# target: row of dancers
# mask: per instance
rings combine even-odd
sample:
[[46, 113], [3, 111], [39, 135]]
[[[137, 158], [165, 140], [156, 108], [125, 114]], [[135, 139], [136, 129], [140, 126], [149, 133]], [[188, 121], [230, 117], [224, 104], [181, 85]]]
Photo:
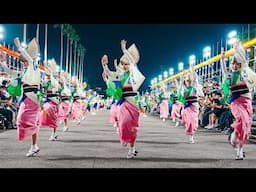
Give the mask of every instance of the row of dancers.
[[7, 86], [7, 93], [15, 97], [19, 96], [19, 104], [16, 122], [17, 128], [17, 140], [22, 141], [31, 138], [32, 143], [30, 148], [26, 155], [28, 158], [36, 155], [39, 153], [40, 149], [38, 145], [38, 135], [40, 127], [47, 127], [51, 128], [51, 135], [49, 139], [51, 141], [57, 141], [57, 129], [59, 124], [63, 123], [63, 131], [65, 132], [69, 131], [68, 120], [72, 119], [79, 124], [85, 117], [87, 111], [91, 111], [94, 115], [100, 104], [100, 98], [92, 91], [85, 92], [84, 85], [76, 79], [72, 79], [68, 73], [64, 72], [60, 74], [57, 69], [57, 65], [54, 59], [51, 60], [44, 66], [42, 74], [42, 69], [38, 64], [38, 60], [39, 46], [35, 38], [31, 40], [26, 49], [22, 47], [19, 38], [15, 38], [14, 42], [20, 54], [19, 58], [23, 65], [23, 70], [21, 75], [13, 74], [13, 71], [9, 69], [4, 60], [1, 60], [1, 66], [12, 74], [12, 79]]
[[[144, 77], [138, 70], [137, 64], [138, 60], [138, 50], [133, 50], [134, 43], [127, 51], [124, 47], [124, 41], [121, 41], [121, 46], [124, 53], [130, 59], [125, 62], [121, 57], [119, 65], [115, 59], [114, 63], [116, 71], [110, 71], [107, 65], [108, 61], [106, 54], [102, 58], [103, 73], [102, 75], [105, 82], [106, 82], [108, 95], [113, 97], [117, 100], [112, 104], [110, 112], [111, 121], [118, 131], [121, 143], [129, 143], [130, 147], [128, 153], [127, 158], [132, 158], [136, 156], [134, 147], [139, 124], [139, 107], [136, 103], [135, 94], [137, 90], [131, 85], [143, 83]], [[230, 71], [227, 70], [226, 53], [222, 50], [220, 61], [222, 69], [224, 73], [224, 82], [222, 86], [224, 93], [228, 93], [230, 108], [235, 119], [231, 126], [234, 130], [230, 137], [230, 144], [236, 149], [235, 160], [244, 160], [244, 144], [248, 141], [251, 127], [253, 114], [251, 93], [256, 84], [256, 74], [249, 68], [249, 62], [246, 57], [246, 53], [240, 41], [237, 41], [234, 46], [235, 53], [230, 64]], [[191, 144], [195, 143], [194, 136], [198, 128], [199, 105], [198, 103], [199, 97], [204, 97], [203, 88], [195, 71], [193, 63], [189, 68], [189, 72], [181, 78], [180, 85], [174, 80], [172, 93], [173, 102], [171, 116], [177, 127], [181, 122], [185, 127], [185, 132], [188, 137]], [[159, 96], [160, 117], [165, 121], [168, 117], [169, 113], [168, 102], [169, 97], [165, 86], [162, 86]]]
[[[17, 119], [18, 140], [22, 141], [28, 137], [32, 137], [32, 144], [26, 156], [30, 157], [36, 155], [40, 150], [38, 146], [38, 134], [40, 126], [47, 126], [52, 128], [51, 140], [56, 140], [57, 136], [56, 132], [58, 120], [63, 121], [64, 125], [64, 131], [68, 131], [68, 119], [71, 112], [79, 123], [85, 112], [86, 106], [85, 97], [83, 92], [82, 85], [69, 79], [67, 74], [59, 75], [53, 62], [45, 67], [46, 78], [42, 83], [40, 71], [37, 64], [37, 59], [39, 47], [35, 39], [32, 40], [27, 49], [22, 48], [19, 39], [15, 38], [14, 42], [16, 46], [21, 54], [20, 58], [23, 62], [24, 69], [20, 79], [22, 91]], [[127, 154], [127, 158], [134, 158], [138, 153], [135, 146], [139, 124], [139, 109], [136, 103], [136, 97], [138, 91], [145, 79], [144, 75], [138, 70], [138, 63], [140, 58], [139, 51], [134, 43], [127, 49], [127, 40], [121, 40], [121, 49], [123, 53], [119, 63], [115, 59], [114, 63], [116, 70], [112, 72], [108, 67], [108, 56], [104, 55], [101, 60], [103, 71], [102, 75], [107, 87], [107, 94], [115, 99], [111, 106], [110, 112], [113, 119], [114, 126], [118, 128], [119, 138], [122, 144], [126, 147], [129, 143], [129, 149]], [[221, 62], [222, 70], [225, 74], [226, 81], [230, 92], [230, 101], [231, 111], [235, 119], [231, 126], [234, 130], [231, 136], [230, 142], [236, 149], [236, 155], [235, 159], [240, 160], [244, 159], [244, 145], [248, 139], [252, 122], [252, 103], [251, 94], [252, 88], [256, 86], [256, 74], [249, 67], [244, 48], [242, 46], [241, 42], [237, 42], [234, 47], [235, 52], [231, 66], [231, 72], [228, 72], [225, 61], [225, 52], [222, 50]], [[194, 69], [195, 66], [191, 63], [188, 74], [183, 77], [182, 84], [174, 97], [176, 100], [173, 105], [173, 112], [172, 116], [175, 121], [179, 118], [178, 112], [182, 106], [181, 122], [186, 127], [185, 131], [189, 138], [189, 143], [195, 143], [194, 136], [198, 127], [198, 116], [199, 110], [198, 97], [202, 95], [202, 86], [199, 81]], [[161, 118], [166, 119], [168, 116], [166, 110], [168, 104], [167, 97], [164, 86], [160, 98], [161, 99], [160, 110]], [[45, 102], [41, 101], [45, 94]], [[76, 111], [71, 109], [78, 109]]]

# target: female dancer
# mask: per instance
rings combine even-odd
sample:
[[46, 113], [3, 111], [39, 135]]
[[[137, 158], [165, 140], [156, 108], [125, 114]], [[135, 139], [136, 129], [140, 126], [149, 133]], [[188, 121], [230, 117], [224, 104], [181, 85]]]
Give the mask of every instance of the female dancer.
[[61, 101], [59, 105], [59, 109], [58, 118], [60, 121], [64, 121], [64, 126], [63, 131], [66, 132], [67, 132], [69, 128], [68, 127], [68, 121], [70, 114], [71, 106], [70, 102], [71, 92], [70, 88], [68, 88], [67, 84], [68, 80], [68, 76], [65, 72], [63, 75], [65, 77], [62, 82], [60, 82], [61, 89], [60, 93], [61, 97]]
[[222, 50], [221, 64], [223, 72], [226, 74], [226, 77], [230, 76], [230, 84], [229, 82], [231, 93], [230, 100], [231, 104], [230, 105], [232, 114], [235, 118], [235, 120], [231, 126], [234, 130], [231, 135], [231, 139], [230, 141], [231, 145], [237, 149], [235, 160], [243, 160], [244, 156], [243, 148], [245, 143], [249, 138], [250, 128], [251, 130], [253, 112], [252, 107], [252, 101], [251, 97], [250, 88], [254, 87], [255, 85], [256, 74], [249, 68], [248, 63], [246, 56], [245, 51], [240, 42], [237, 42], [234, 47], [235, 49], [235, 54], [231, 63], [231, 68], [232, 72], [229, 74], [224, 60], [225, 56], [224, 50]]
[[176, 122], [175, 126], [177, 127], [179, 125], [180, 117], [181, 117], [180, 112], [182, 108], [183, 104], [178, 100], [178, 86], [179, 86], [176, 78], [175, 80], [174, 78], [172, 87], [173, 89], [173, 95], [172, 93], [173, 100], [171, 114], [172, 119], [174, 123]]
[[22, 77], [23, 91], [23, 95], [20, 102], [20, 106], [17, 117], [17, 124], [18, 138], [21, 142], [27, 137], [32, 136], [32, 144], [30, 149], [26, 155], [28, 157], [33, 156], [39, 152], [39, 148], [37, 144], [37, 138], [39, 130], [39, 116], [40, 110], [39, 103], [37, 98], [37, 94], [40, 84], [40, 74], [39, 69], [37, 65], [37, 59], [39, 51], [39, 47], [37, 43], [35, 37], [29, 44], [27, 50], [23, 49], [20, 43], [19, 38], [15, 38], [14, 41], [15, 44], [22, 56], [21, 60], [22, 59], [24, 63], [24, 73]]
[[[127, 41], [123, 40], [121, 42], [121, 48], [124, 54], [121, 58], [120, 61], [123, 68], [122, 81], [121, 79], [122, 91], [122, 99], [119, 100], [118, 105], [118, 118], [119, 136], [121, 143], [129, 143], [130, 147], [126, 158], [132, 158], [136, 156], [137, 152], [135, 148], [135, 142], [137, 137], [137, 133], [139, 125], [139, 110], [134, 102], [134, 96], [137, 95], [137, 91], [142, 84], [145, 78], [139, 71], [136, 64], [138, 63], [139, 59], [139, 53], [134, 43], [127, 51], [126, 46]], [[107, 65], [108, 61], [105, 54], [102, 59], [102, 64], [104, 69], [107, 74], [111, 73], [110, 72]]]
[[164, 84], [161, 88], [161, 92], [159, 96], [159, 99], [161, 102], [159, 106], [160, 108], [160, 118], [164, 119], [163, 120], [164, 123], [165, 121], [168, 117], [169, 116], [169, 112], [168, 97], [167, 88]]
[[189, 143], [195, 143], [194, 139], [194, 135], [198, 127], [198, 121], [199, 107], [197, 101], [197, 91], [195, 86], [196, 84], [196, 78], [194, 72], [193, 65], [194, 64], [190, 65], [190, 71], [189, 73], [185, 78], [183, 85], [184, 86], [183, 88], [185, 100], [184, 108], [182, 112], [182, 123], [185, 124], [186, 129], [185, 130], [186, 134], [189, 135]]
[[48, 74], [46, 74], [47, 78], [47, 81], [45, 87], [44, 85], [44, 90], [46, 95], [46, 99], [44, 104], [43, 105], [43, 109], [41, 112], [40, 121], [40, 125], [43, 126], [47, 126], [51, 128], [52, 129], [52, 133], [49, 139], [51, 141], [56, 141], [57, 139], [56, 130], [58, 126], [57, 124], [58, 118], [58, 113], [59, 95], [58, 90], [60, 86], [59, 85], [56, 75], [56, 63], [52, 60], [49, 67]]

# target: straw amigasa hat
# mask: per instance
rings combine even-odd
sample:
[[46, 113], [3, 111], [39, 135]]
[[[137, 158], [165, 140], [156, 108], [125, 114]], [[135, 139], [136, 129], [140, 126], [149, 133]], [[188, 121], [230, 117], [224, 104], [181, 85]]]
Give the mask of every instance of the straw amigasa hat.
[[66, 80], [64, 76], [64, 73], [66, 72], [61, 72], [59, 76], [59, 81], [62, 83], [64, 83]]
[[[132, 58], [132, 61], [133, 65], [131, 65], [130, 71], [132, 72], [130, 78], [132, 85], [133, 91], [138, 91], [138, 90], [142, 84], [145, 79], [144, 75], [138, 70], [137, 63], [139, 62], [140, 56], [139, 52], [135, 44], [132, 44], [128, 49], [127, 51], [129, 52]], [[120, 59], [120, 61], [126, 63], [130, 64], [128, 59], [126, 55], [124, 54]]]
[[[135, 65], [136, 64], [137, 64], [140, 58], [140, 55], [138, 50], [135, 44], [133, 43], [128, 49], [128, 51], [131, 55], [133, 59]], [[125, 63], [128, 63], [129, 65], [129, 62], [127, 56], [125, 54], [120, 58], [120, 62], [121, 61]]]
[[39, 52], [39, 46], [37, 41], [36, 38], [33, 38], [28, 45], [28, 46], [26, 50], [27, 52], [33, 60], [37, 59]]
[[57, 71], [57, 66], [56, 62], [54, 58], [53, 58], [49, 60], [47, 64], [47, 68], [53, 73], [55, 74]]
[[[23, 84], [35, 85], [39, 85], [41, 81], [40, 72], [37, 68], [37, 64], [35, 63], [29, 63], [29, 65], [27, 66], [33, 65], [33, 67], [28, 67], [26, 73], [23, 75], [22, 80], [25, 83]], [[33, 38], [28, 45], [28, 46], [25, 52], [26, 52], [33, 61], [37, 61], [39, 50], [39, 46], [36, 40], [36, 38]], [[20, 57], [20, 61], [21, 60], [24, 58]], [[26, 60], [25, 57], [24, 59]]]
[[247, 58], [246, 57], [246, 52], [244, 48], [243, 47], [242, 43], [240, 41], [236, 43], [235, 50], [234, 58], [232, 63], [233, 63], [235, 59], [238, 63], [241, 63], [241, 75], [245, 82], [248, 88], [251, 89], [255, 87], [256, 87], [256, 74], [249, 66], [249, 62]]
[[69, 74], [66, 72], [62, 72], [61, 75], [64, 80], [67, 81], [69, 80]]

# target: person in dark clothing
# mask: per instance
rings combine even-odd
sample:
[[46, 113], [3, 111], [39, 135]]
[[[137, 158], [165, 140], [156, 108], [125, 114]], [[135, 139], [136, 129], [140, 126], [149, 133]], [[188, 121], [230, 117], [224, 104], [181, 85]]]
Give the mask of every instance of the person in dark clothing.
[[8, 82], [9, 81], [4, 80], [0, 88], [0, 113], [8, 120], [4, 123], [6, 128], [15, 128], [15, 125], [13, 123], [13, 116], [12, 107], [15, 108], [15, 106], [13, 106], [12, 99], [12, 97], [8, 95], [7, 91], [6, 90], [6, 86]]
[[209, 115], [209, 121], [210, 127], [211, 125], [213, 129], [214, 128], [218, 127], [217, 118], [219, 118], [221, 114], [226, 110], [222, 108], [224, 107], [223, 106], [221, 102], [220, 103], [220, 98], [222, 95], [222, 94], [218, 92], [217, 91], [214, 95], [212, 103], [212, 109], [210, 114]]

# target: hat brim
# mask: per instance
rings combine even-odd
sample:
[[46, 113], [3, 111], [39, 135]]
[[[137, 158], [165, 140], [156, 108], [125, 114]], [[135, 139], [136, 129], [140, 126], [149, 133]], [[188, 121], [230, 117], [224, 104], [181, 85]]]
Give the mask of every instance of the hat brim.
[[[140, 56], [137, 46], [133, 43], [127, 50], [130, 54], [132, 57], [134, 61], [134, 64], [137, 64], [140, 58]], [[129, 61], [126, 55], [124, 53], [123, 55], [120, 59], [120, 61], [125, 63], [129, 63]]]

